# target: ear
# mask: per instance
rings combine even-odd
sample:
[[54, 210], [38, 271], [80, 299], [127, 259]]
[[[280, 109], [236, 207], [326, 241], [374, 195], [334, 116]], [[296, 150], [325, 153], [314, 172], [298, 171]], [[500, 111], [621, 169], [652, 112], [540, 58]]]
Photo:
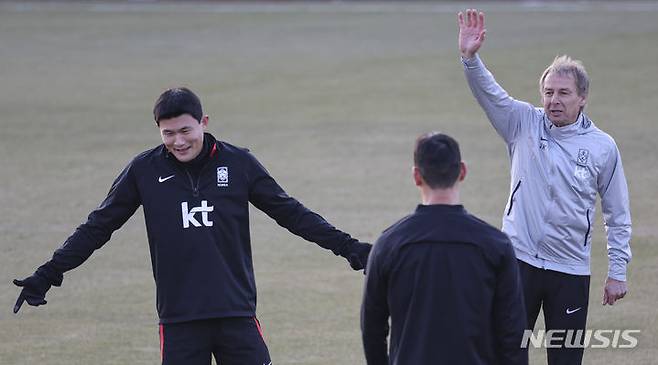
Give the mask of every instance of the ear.
[[581, 100], [580, 99], [579, 105], [581, 109], [584, 108], [584, 107], [587, 103], [587, 95], [583, 96], [580, 96]]
[[413, 179], [414, 177], [414, 182], [416, 186], [421, 186], [425, 183], [424, 182], [420, 173], [420, 171], [418, 167], [414, 166], [412, 169]]
[[464, 180], [467, 174], [467, 167], [465, 162], [461, 160], [460, 165], [460, 173], [458, 179], [460, 182]]
[[200, 123], [201, 124], [204, 131], [206, 130], [209, 122], [209, 117], [208, 115], [204, 115], [201, 120]]

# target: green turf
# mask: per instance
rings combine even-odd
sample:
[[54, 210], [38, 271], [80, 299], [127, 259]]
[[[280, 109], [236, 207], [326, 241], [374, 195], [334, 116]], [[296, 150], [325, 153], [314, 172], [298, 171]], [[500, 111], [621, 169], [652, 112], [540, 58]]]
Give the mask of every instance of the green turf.
[[[83, 266], [65, 276], [64, 285], [49, 292], [49, 304], [39, 309], [24, 307], [17, 317], [10, 312], [18, 292], [10, 279], [26, 276], [45, 260], [103, 198], [113, 178], [134, 155], [160, 142], [149, 112], [156, 97], [166, 87], [183, 84], [198, 91], [211, 118], [210, 130], [218, 137], [250, 148], [288, 192], [342, 229], [365, 241], [374, 241], [382, 230], [413, 208], [419, 199], [410, 176], [412, 142], [421, 131], [440, 130], [458, 138], [470, 170], [462, 195], [466, 208], [498, 227], [508, 191], [508, 164], [504, 145], [491, 128], [465, 85], [456, 45], [457, 30], [454, 13], [467, 5], [456, 3], [347, 3], [275, 5], [45, 3], [0, 2], [0, 279], [0, 364], [157, 364], [159, 357], [153, 283], [141, 211]], [[584, 61], [593, 80], [588, 112], [599, 126], [614, 136], [620, 148], [630, 188], [634, 227], [634, 258], [629, 275], [630, 294], [612, 309], [598, 305], [606, 268], [604, 235], [600, 217], [594, 232], [592, 294], [588, 328], [642, 329], [637, 349], [586, 350], [586, 363], [653, 364], [658, 356], [657, 290], [658, 262], [657, 124], [654, 111], [658, 101], [658, 7], [649, 1], [637, 5], [615, 2], [536, 5], [497, 2], [482, 4], [487, 13], [487, 41], [481, 55], [503, 85], [515, 98], [537, 101], [537, 77], [556, 54], [567, 53]], [[275, 364], [363, 364], [358, 315], [364, 276], [350, 271], [345, 261], [291, 235], [257, 210], [252, 211], [252, 232], [259, 299], [258, 311]], [[543, 363], [543, 351], [532, 351], [532, 363]]]

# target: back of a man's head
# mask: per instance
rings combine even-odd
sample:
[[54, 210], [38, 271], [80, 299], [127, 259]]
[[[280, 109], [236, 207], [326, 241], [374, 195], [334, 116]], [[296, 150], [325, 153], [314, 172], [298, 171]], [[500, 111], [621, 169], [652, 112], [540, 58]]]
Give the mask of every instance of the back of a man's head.
[[456, 140], [447, 135], [436, 132], [430, 132], [419, 137], [416, 141], [414, 156], [414, 165], [419, 171], [421, 176], [427, 185], [433, 189], [445, 189], [454, 186], [459, 177], [460, 171], [461, 156], [459, 146]]
[[187, 88], [183, 87], [166, 89], [158, 98], [155, 103], [153, 111], [154, 120], [158, 125], [161, 120], [179, 117], [184, 114], [189, 114], [198, 121], [201, 121], [203, 114], [200, 100], [197, 95]]

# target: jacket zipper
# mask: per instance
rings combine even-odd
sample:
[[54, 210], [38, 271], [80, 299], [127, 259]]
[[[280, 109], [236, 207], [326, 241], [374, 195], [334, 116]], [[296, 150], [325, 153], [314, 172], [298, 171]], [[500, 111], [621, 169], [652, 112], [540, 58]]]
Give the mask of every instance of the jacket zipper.
[[210, 164], [210, 160], [204, 164], [199, 172], [198, 179], [197, 177], [196, 185], [193, 178], [189, 171], [185, 168], [184, 169], [184, 170], [188, 177], [193, 191], [193, 196], [197, 198], [200, 194], [200, 192], [199, 188], [201, 179], [203, 175], [203, 173]]
[[587, 229], [584, 240], [584, 246], [588, 245], [587, 244], [587, 239], [591, 229], [591, 224], [590, 220], [589, 215], [590, 210], [588, 209], [586, 213], [587, 223]]
[[[188, 177], [193, 193], [193, 197], [198, 197], [200, 194], [199, 188], [201, 179], [204, 171], [211, 163], [210, 159], [202, 166], [199, 172], [199, 176], [195, 185], [194, 180], [188, 169], [182, 166], [175, 166], [179, 171], [183, 170]], [[216, 149], [216, 143], [210, 153], [210, 157], [211, 159]]]
[[507, 215], [508, 216], [510, 215], [513, 205], [514, 201], [514, 197], [521, 184], [521, 180], [519, 180], [511, 195]]
[[200, 172], [199, 176], [199, 180], [198, 178], [196, 185], [194, 182], [193, 178], [187, 169], [184, 169], [185, 172], [188, 177], [193, 191], [193, 195], [194, 197], [198, 197], [199, 195], [199, 185], [201, 174]]

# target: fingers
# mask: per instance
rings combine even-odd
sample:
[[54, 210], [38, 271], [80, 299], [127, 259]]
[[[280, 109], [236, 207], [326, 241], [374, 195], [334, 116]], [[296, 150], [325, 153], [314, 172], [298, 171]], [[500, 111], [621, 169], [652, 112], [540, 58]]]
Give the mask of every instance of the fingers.
[[22, 291], [18, 298], [13, 309], [13, 313], [16, 314], [20, 309], [22, 305], [25, 300], [25, 297]]
[[464, 29], [469, 28], [478, 30], [481, 35], [484, 31], [485, 19], [484, 13], [475, 9], [467, 9], [465, 14], [462, 12], [458, 12], [457, 16], [460, 29]]
[[[484, 13], [475, 9], [467, 9], [467, 19], [466, 26], [479, 29], [484, 29], [485, 23], [485, 18]], [[463, 21], [463, 15], [462, 18]]]
[[612, 305], [616, 302], [618, 297], [616, 295], [608, 294], [608, 305]]
[[24, 302], [27, 302], [29, 305], [34, 306], [44, 305], [48, 303], [47, 302], [44, 297], [44, 293], [35, 292], [34, 288], [31, 287], [28, 279], [22, 280], [14, 279], [13, 284], [20, 287], [24, 288], [21, 291], [13, 309], [14, 314], [18, 313]]
[[609, 305], [614, 305], [614, 304], [616, 300], [615, 296], [609, 295], [607, 296], [607, 300], [606, 304]]
[[47, 302], [44, 298], [38, 297], [34, 297], [26, 296], [26, 300], [29, 305], [34, 306], [44, 305], [48, 303]]
[[468, 24], [470, 27], [477, 28], [478, 26], [478, 13], [476, 9], [469, 9], [467, 13], [468, 13]]
[[461, 29], [462, 28], [467, 28], [476, 27], [477, 25], [477, 15], [476, 17], [477, 11], [474, 9], [467, 9], [466, 12], [466, 17], [464, 17], [464, 13], [462, 12], [458, 12], [458, 23]]
[[616, 301], [625, 297], [626, 293], [625, 291], [621, 291], [613, 292], [609, 291], [606, 287], [606, 289], [604, 289], [604, 294], [603, 296], [602, 305], [614, 305]]

